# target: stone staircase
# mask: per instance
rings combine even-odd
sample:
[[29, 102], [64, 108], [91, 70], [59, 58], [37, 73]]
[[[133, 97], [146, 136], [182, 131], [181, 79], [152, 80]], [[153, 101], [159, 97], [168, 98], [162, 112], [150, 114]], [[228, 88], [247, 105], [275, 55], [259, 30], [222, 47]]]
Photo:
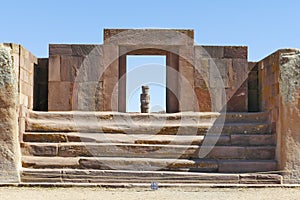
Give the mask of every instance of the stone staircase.
[[277, 166], [275, 159], [275, 139], [270, 130], [266, 113], [195, 113], [191, 112], [170, 114], [154, 114], [99, 112], [42, 112], [28, 111], [26, 122], [26, 131], [23, 135], [23, 142], [21, 142], [22, 160], [21, 180], [25, 183], [64, 183], [129, 184], [147, 184], [154, 181], [165, 184], [282, 184], [282, 177], [275, 173]]

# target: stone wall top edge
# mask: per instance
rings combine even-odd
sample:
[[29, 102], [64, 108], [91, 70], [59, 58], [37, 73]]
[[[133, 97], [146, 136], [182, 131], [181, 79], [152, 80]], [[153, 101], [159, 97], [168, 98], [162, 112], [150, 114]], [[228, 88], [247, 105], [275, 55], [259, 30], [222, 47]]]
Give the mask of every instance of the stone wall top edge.
[[300, 49], [298, 48], [282, 48], [280, 49], [279, 49], [268, 55], [262, 59], [258, 61], [257, 62], [259, 63], [264, 61], [268, 59], [273, 56], [278, 56], [279, 59], [280, 54], [287, 53], [300, 53]]
[[49, 48], [50, 46], [53, 47], [64, 47], [79, 46], [103, 46], [103, 44], [71, 44], [57, 43], [51, 43], [53, 44], [49, 44]]
[[114, 32], [121, 31], [181, 31], [194, 32], [194, 29], [186, 29], [170, 28], [132, 28], [134, 29], [126, 28], [104, 28], [104, 31], [116, 31]]
[[6, 46], [12, 49], [12, 52], [19, 55], [20, 56], [25, 55], [25, 53], [29, 56], [28, 58], [32, 60], [35, 63], [37, 63], [37, 57], [30, 51], [20, 44], [14, 43], [3, 43], [5, 47]]
[[219, 48], [225, 47], [238, 48], [248, 48], [248, 46], [242, 45], [203, 45], [197, 44], [199, 45], [193, 45], [196, 47], [209, 47], [214, 48], [212, 47]]
[[189, 38], [194, 39], [194, 30], [192, 29], [165, 29], [155, 28], [135, 29], [129, 29], [123, 28], [125, 29], [104, 29], [104, 41], [105, 41], [109, 38], [113, 36], [123, 32], [126, 31], [130, 31], [132, 34], [132, 32], [139, 33], [142, 31], [151, 32], [158, 32], [156, 33], [163, 32], [179, 32], [188, 36]]

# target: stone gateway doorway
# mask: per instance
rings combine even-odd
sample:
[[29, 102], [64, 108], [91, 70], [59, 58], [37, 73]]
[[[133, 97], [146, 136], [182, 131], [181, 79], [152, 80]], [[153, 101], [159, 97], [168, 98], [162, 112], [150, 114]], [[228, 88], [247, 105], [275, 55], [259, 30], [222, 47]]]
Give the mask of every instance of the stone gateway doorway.
[[[128, 94], [126, 93], [127, 89], [128, 80], [127, 73], [127, 66], [128, 62], [127, 61], [128, 57], [131, 58], [137, 56], [159, 56], [165, 58], [165, 63], [166, 67], [165, 72], [165, 89], [166, 87], [165, 96], [166, 101], [165, 104], [165, 108], [164, 108], [167, 113], [175, 113], [179, 111], [179, 105], [177, 95], [178, 97], [178, 74], [177, 76], [178, 68], [178, 55], [167, 51], [166, 50], [150, 48], [140, 49], [129, 51], [126, 47], [121, 47], [120, 52], [128, 51], [119, 57], [119, 80], [118, 111], [121, 112], [128, 112], [127, 107], [127, 98], [126, 98]], [[143, 66], [147, 68], [152, 66]]]

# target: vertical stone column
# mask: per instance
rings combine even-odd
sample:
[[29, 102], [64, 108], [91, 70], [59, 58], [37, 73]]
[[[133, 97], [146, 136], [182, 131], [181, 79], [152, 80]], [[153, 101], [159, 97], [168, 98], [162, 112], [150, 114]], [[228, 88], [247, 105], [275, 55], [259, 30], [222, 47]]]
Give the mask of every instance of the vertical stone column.
[[276, 135], [276, 159], [278, 162], [278, 170], [283, 176], [284, 183], [291, 184], [300, 184], [300, 130], [300, 83], [299, 85], [300, 77], [300, 50], [296, 49], [281, 49], [264, 59], [258, 63], [259, 91], [259, 106], [261, 111], [269, 112], [270, 116], [269, 120], [272, 125], [272, 130]]
[[293, 184], [300, 184], [300, 50], [295, 49], [284, 52], [280, 54], [279, 89], [280, 96], [279, 101], [279, 115], [277, 119], [276, 127], [277, 137], [277, 158], [279, 161], [279, 170], [283, 170], [284, 183]]
[[19, 157], [18, 129], [18, 116], [17, 112], [18, 102], [18, 82], [13, 67], [13, 62], [11, 58], [10, 49], [0, 44], [0, 183], [6, 183], [19, 182]]
[[141, 113], [149, 113], [150, 96], [149, 93], [149, 86], [142, 86], [142, 94], [140, 95], [141, 109]]

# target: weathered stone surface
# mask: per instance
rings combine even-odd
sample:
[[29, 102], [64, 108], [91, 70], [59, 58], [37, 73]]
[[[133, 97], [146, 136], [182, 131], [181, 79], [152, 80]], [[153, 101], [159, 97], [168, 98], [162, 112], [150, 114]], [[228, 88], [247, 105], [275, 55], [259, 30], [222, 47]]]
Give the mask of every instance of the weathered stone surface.
[[49, 54], [50, 56], [55, 55], [71, 55], [73, 54], [72, 49], [72, 45], [66, 44], [49, 44]]
[[299, 125], [300, 117], [300, 72], [300, 49], [290, 49], [282, 52], [280, 56], [279, 80], [280, 94], [279, 105], [278, 105], [280, 113], [278, 117], [276, 128], [277, 136], [277, 143], [281, 144], [277, 148], [278, 154], [279, 164], [279, 168], [284, 171], [283, 175], [285, 183], [300, 183], [300, 131], [300, 123]]
[[48, 110], [51, 111], [58, 111], [56, 110], [62, 111], [71, 110], [73, 101], [76, 101], [71, 98], [74, 90], [74, 84], [70, 82], [49, 82], [48, 86], [49, 90], [50, 91], [54, 91], [56, 92], [49, 92], [48, 97]]
[[22, 159], [22, 167], [27, 168], [70, 168], [79, 168], [79, 158], [74, 158], [54, 157], [44, 157], [38, 156], [40, 157], [28, 156], [23, 156]]
[[149, 183], [154, 181], [158, 181], [160, 183], [179, 183], [183, 184], [188, 183], [212, 183], [239, 184], [239, 174], [227, 174], [205, 173], [181, 172], [153, 171], [154, 172], [135, 171], [113, 170], [84, 170], [62, 169], [27, 169], [22, 171], [22, 181], [27, 182], [35, 182], [44, 181], [48, 178], [50, 182], [54, 181], [59, 182], [75, 182], [98, 183]]
[[276, 161], [272, 160], [270, 161], [241, 161], [231, 160], [233, 161], [227, 160], [228, 161], [224, 160], [218, 162], [219, 164], [219, 172], [222, 173], [238, 173], [247, 172], [245, 173], [255, 172], [272, 171], [276, 170], [277, 165]]
[[[85, 156], [88, 157], [96, 156], [97, 157], [101, 156], [108, 157], [123, 157], [121, 156], [130, 157], [147, 157], [150, 153], [152, 158], [187, 158], [194, 157], [195, 151], [197, 150], [197, 146], [189, 145], [191, 146], [167, 145], [160, 145], [126, 144], [118, 144], [104, 143], [96, 144], [82, 143], [78, 144], [70, 143], [71, 144], [65, 143], [61, 143], [58, 147], [58, 156], [67, 157]], [[41, 154], [47, 154], [47, 150], [43, 151], [42, 150]], [[44, 148], [41, 145], [40, 148]]]
[[[232, 60], [230, 59], [211, 59], [209, 60], [210, 70], [209, 78], [210, 82], [210, 87], [213, 88], [227, 88], [231, 87], [233, 79], [232, 68]], [[218, 80], [222, 77], [222, 81]]]
[[195, 91], [197, 98], [197, 102], [199, 107], [199, 111], [202, 112], [210, 112], [212, 110], [211, 99], [210, 93], [209, 90], [198, 88], [200, 87], [196, 87], [195, 90]]
[[299, 50], [295, 50], [288, 53], [282, 53], [280, 57], [280, 74], [279, 78], [280, 88], [280, 92], [282, 96], [282, 100], [284, 104], [287, 103], [295, 102], [299, 96], [298, 97], [300, 85], [300, 48]]
[[[245, 159], [246, 155], [245, 154], [246, 149], [244, 147], [232, 146], [215, 146], [207, 156], [206, 158], [215, 159]], [[206, 147], [202, 147], [200, 148], [204, 148]]]
[[49, 76], [48, 80], [51, 81], [59, 81], [61, 80], [60, 75], [60, 56], [58, 55], [52, 55], [54, 56], [49, 56], [49, 71], [48, 69], [49, 75], [47, 76]]
[[248, 135], [244, 134], [236, 135], [233, 134], [229, 137], [231, 137], [231, 144], [236, 145], [248, 145], [252, 146], [267, 145], [275, 145], [275, 137], [272, 133], [272, 135]]
[[165, 45], [193, 45], [194, 41], [194, 30], [176, 29], [104, 29], [104, 44], [127, 45], [160, 45], [158, 46]]
[[224, 58], [238, 58], [247, 59], [248, 55], [248, 48], [244, 46], [225, 46], [224, 49]]
[[61, 56], [60, 61], [60, 80], [62, 81], [71, 82], [75, 82], [75, 81], [79, 75], [80, 69], [82, 66], [82, 62], [83, 64], [84, 57], [80, 56]]
[[176, 172], [159, 171], [153, 172], [135, 171], [113, 170], [92, 170], [84, 169], [80, 170], [68, 169], [24, 169], [22, 172], [22, 182], [43, 182], [48, 180], [48, 182], [67, 183], [77, 182], [86, 183], [95, 183], [107, 185], [115, 183], [120, 183], [124, 184], [129, 183], [136, 183], [149, 184], [154, 181], [158, 181], [160, 184], [169, 183], [176, 185], [179, 184], [183, 185], [191, 183], [206, 184], [222, 183], [225, 184], [282, 184], [282, 178], [280, 175], [272, 174], [233, 174], [211, 173]]
[[273, 147], [267, 146], [263, 147], [259, 146], [261, 147], [246, 147], [246, 159], [250, 159], [249, 160], [253, 159], [260, 160], [258, 159], [266, 160], [270, 160], [275, 158], [275, 149], [274, 145]]
[[248, 93], [247, 82], [244, 82], [237, 91], [233, 94], [230, 93], [233, 91], [226, 91], [227, 93], [228, 102], [227, 103], [227, 111], [230, 112], [247, 112], [248, 110], [248, 97], [247, 99]]
[[103, 134], [93, 133], [60, 133], [50, 132], [46, 133], [36, 132], [26, 132], [23, 136], [24, 142], [35, 142], [42, 143], [40, 142], [53, 143], [76, 142], [87, 142], [92, 143], [90, 142], [101, 143], [113, 143], [136, 144], [145, 144], [176, 145], [201, 145], [204, 140], [214, 140], [218, 137], [217, 145], [230, 145], [230, 135], [226, 135], [216, 136], [212, 135], [204, 136], [195, 136], [173, 135], [152, 135], [144, 134], [146, 135], [140, 134], [136, 135], [136, 134], [131, 135], [129, 134], [121, 134], [113, 133], [111, 134], [107, 133]]
[[202, 47], [201, 50], [202, 50], [201, 53], [201, 57], [216, 58], [223, 58], [224, 54], [224, 46], [200, 46]]
[[300, 50], [296, 49], [281, 49], [267, 57], [258, 63], [259, 95], [260, 109], [270, 113], [270, 122], [272, 125], [272, 132], [276, 133], [276, 158], [278, 161], [278, 170], [283, 170], [284, 183], [300, 183], [300, 171], [299, 146], [300, 141], [299, 136], [299, 88], [299, 54]]
[[240, 177], [240, 183], [243, 184], [282, 184], [282, 176], [277, 174], [241, 174]]
[[57, 154], [58, 149], [57, 144], [38, 143], [34, 144], [36, 143], [31, 144], [27, 143], [21, 143], [21, 145], [22, 155], [26, 155], [43, 156], [56, 156]]
[[10, 49], [0, 44], [0, 117], [1, 115], [0, 124], [0, 183], [19, 182], [18, 165], [19, 161], [18, 134], [18, 116], [17, 112], [18, 104], [18, 94], [17, 96], [18, 88], [17, 79], [14, 72], [14, 67], [19, 67], [12, 64]]

